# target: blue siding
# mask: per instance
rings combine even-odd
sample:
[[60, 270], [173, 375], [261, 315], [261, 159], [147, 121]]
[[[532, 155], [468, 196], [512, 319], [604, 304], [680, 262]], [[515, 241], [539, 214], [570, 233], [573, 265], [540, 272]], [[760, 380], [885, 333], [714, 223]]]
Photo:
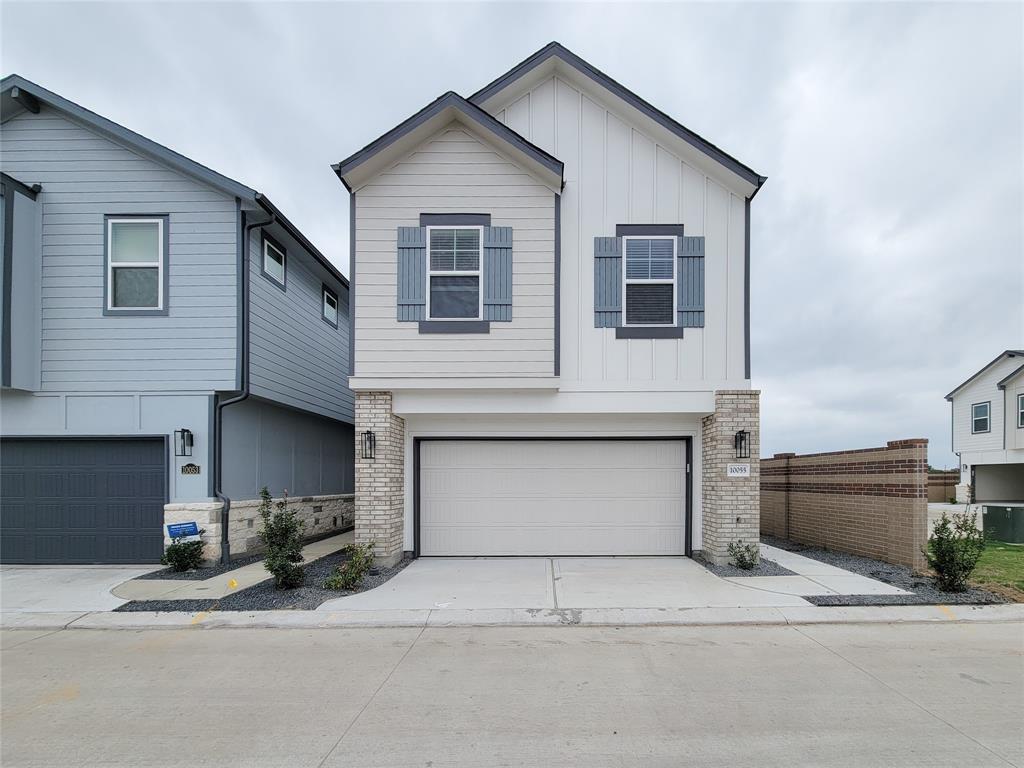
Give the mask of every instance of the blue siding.
[[[349, 333], [348, 290], [341, 285], [280, 227], [268, 227], [268, 234], [286, 250], [286, 290], [261, 274], [262, 246], [258, 229], [250, 233], [250, 388], [253, 395], [336, 419], [353, 421], [353, 395], [347, 386]], [[322, 284], [333, 289], [339, 299], [338, 328], [328, 324], [322, 317]]]

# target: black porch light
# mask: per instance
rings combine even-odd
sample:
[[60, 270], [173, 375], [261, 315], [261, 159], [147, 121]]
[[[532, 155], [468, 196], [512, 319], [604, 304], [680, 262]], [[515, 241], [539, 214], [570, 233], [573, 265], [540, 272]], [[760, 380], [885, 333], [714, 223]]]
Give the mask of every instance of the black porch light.
[[366, 431], [361, 434], [361, 454], [363, 459], [375, 459], [375, 434], [371, 431]]
[[750, 458], [750, 432], [743, 430], [736, 432], [734, 440], [735, 456], [738, 459]]
[[193, 446], [194, 440], [193, 433], [188, 429], [182, 428], [174, 431], [175, 447], [175, 456], [180, 457], [191, 457], [193, 453]]

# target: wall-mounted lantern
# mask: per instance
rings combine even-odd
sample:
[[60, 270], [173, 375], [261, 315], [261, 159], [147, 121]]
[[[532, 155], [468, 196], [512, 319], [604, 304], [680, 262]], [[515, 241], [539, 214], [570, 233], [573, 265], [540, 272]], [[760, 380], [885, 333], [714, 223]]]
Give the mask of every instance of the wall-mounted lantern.
[[375, 458], [375, 434], [371, 431], [366, 431], [361, 434], [361, 454], [363, 459], [369, 459], [371, 460]]
[[735, 457], [738, 459], [750, 458], [750, 433], [744, 430], [740, 430], [735, 435], [734, 441], [735, 453]]
[[175, 444], [175, 456], [180, 457], [191, 457], [193, 454], [193, 446], [194, 440], [193, 433], [185, 428], [175, 430], [174, 434]]

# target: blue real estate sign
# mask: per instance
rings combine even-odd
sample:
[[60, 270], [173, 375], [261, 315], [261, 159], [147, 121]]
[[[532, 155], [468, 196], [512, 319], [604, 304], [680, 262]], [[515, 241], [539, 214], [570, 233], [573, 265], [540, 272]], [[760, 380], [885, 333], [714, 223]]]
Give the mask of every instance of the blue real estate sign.
[[174, 524], [167, 524], [168, 537], [174, 539], [188, 537], [199, 537], [199, 531], [197, 523], [194, 521]]

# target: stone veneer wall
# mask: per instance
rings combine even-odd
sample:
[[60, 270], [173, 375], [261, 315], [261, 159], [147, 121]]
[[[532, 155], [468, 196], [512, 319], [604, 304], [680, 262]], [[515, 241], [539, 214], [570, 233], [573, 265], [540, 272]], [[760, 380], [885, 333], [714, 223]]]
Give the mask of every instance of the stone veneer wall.
[[790, 540], [921, 569], [925, 563], [922, 551], [927, 539], [928, 494], [927, 439], [890, 441], [886, 447], [804, 455], [780, 454], [761, 462], [761, 532]]
[[[403, 554], [404, 530], [404, 465], [405, 421], [393, 413], [391, 392], [356, 392], [355, 403], [355, 508], [356, 542], [362, 544], [373, 543], [375, 556], [380, 563], [386, 566], [398, 562]], [[361, 436], [366, 430], [375, 433], [375, 459], [362, 458]]]
[[[289, 497], [288, 504], [305, 524], [303, 535], [305, 539], [320, 538], [352, 528], [355, 521], [354, 495], [349, 494]], [[222, 504], [217, 502], [165, 504], [164, 524], [195, 521], [204, 532], [202, 536], [204, 561], [209, 564], [219, 562], [221, 555], [221, 516]], [[258, 511], [259, 499], [232, 500], [229, 516], [228, 535], [232, 558], [256, 553], [264, 549], [258, 535], [262, 525]], [[172, 544], [164, 529], [164, 546]]]
[[[702, 555], [710, 562], [721, 564], [729, 561], [728, 545], [733, 542], [747, 544], [759, 542], [760, 526], [759, 391], [755, 390], [724, 390], [715, 392], [715, 412], [702, 418]], [[750, 433], [750, 459], [735, 458], [735, 435], [740, 429]], [[750, 476], [746, 478], [727, 477], [727, 464], [750, 464]]]

